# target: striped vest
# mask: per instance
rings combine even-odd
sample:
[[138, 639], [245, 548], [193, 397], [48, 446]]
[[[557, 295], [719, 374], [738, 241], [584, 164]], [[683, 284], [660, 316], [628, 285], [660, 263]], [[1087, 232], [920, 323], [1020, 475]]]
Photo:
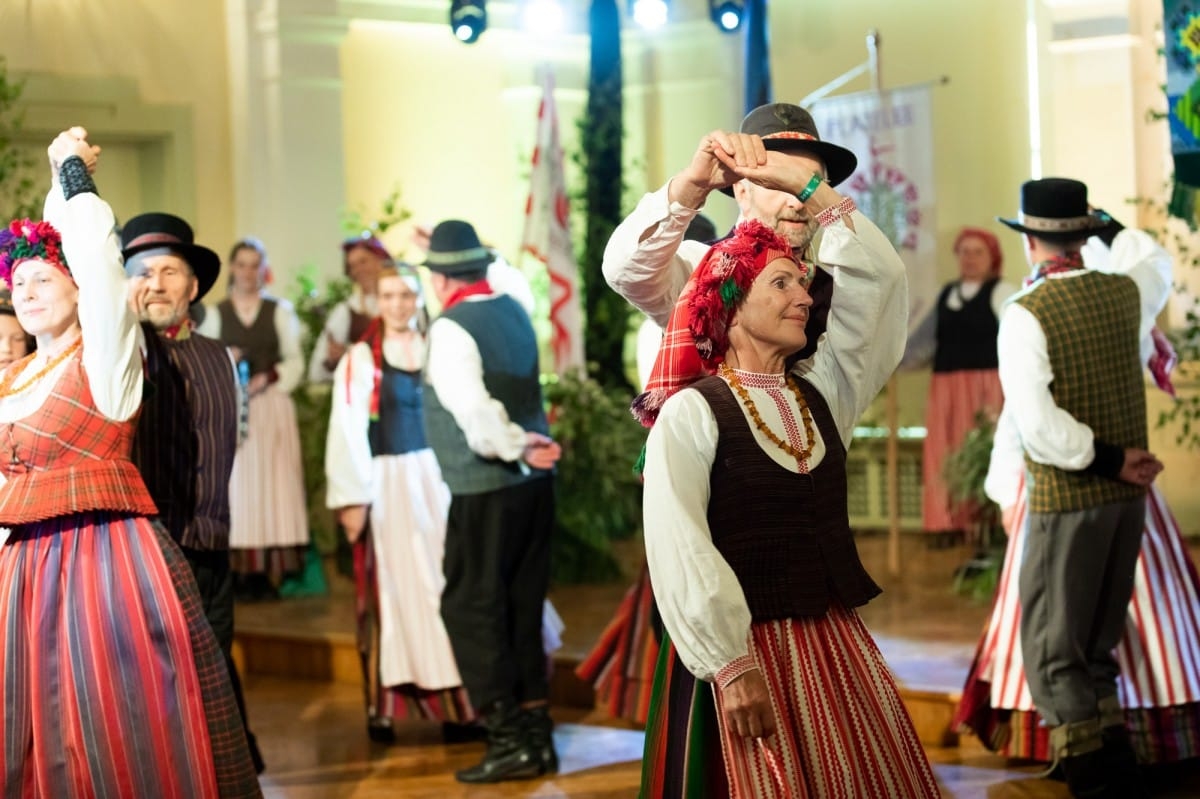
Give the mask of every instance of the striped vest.
[[79, 352], [70, 357], [51, 393], [37, 411], [24, 418], [1, 426], [8, 428], [0, 446], [0, 465], [8, 481], [0, 489], [0, 525], [13, 526], [86, 512], [106, 511], [153, 517], [158, 511], [129, 455], [138, 415], [122, 423], [108, 418], [96, 408]]
[[[1139, 349], [1140, 301], [1138, 286], [1126, 276], [1091, 271], [1075, 276], [1043, 279], [1013, 300], [1033, 314], [1045, 334], [1050, 367], [1054, 377], [1049, 389], [1056, 405], [1093, 431], [1097, 439], [1122, 447], [1147, 447], [1147, 408]], [[1029, 510], [1042, 513], [1075, 511], [1143, 496], [1145, 488], [1079, 471], [1067, 471], [1026, 459], [1029, 481]]]
[[132, 455], [159, 510], [160, 520], [180, 546], [195, 550], [215, 551], [228, 550], [230, 524], [229, 483], [236, 448], [240, 404], [229, 352], [221, 342], [194, 333], [182, 340], [166, 340], [149, 324], [144, 324], [146, 347], [146, 388]]
[[710, 496], [707, 517], [714, 545], [738, 578], [754, 621], [823, 616], [834, 601], [848, 608], [863, 605], [882, 591], [861, 564], [848, 520], [847, 498], [846, 451], [825, 398], [808, 382], [800, 379], [799, 386], [827, 449], [819, 465], [808, 474], [794, 473], [780, 466], [763, 451], [728, 384], [715, 375], [692, 384], [712, 408], [718, 429], [718, 441], [710, 479]]

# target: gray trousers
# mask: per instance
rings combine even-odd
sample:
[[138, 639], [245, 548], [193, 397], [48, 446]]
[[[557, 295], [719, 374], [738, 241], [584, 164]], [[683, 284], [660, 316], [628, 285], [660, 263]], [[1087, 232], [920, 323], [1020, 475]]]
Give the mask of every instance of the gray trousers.
[[1035, 707], [1049, 726], [1098, 718], [1098, 701], [1116, 694], [1116, 679], [1119, 670], [1113, 652], [1123, 632], [1145, 521], [1145, 497], [1073, 512], [1028, 514], [1026, 546], [1019, 576], [1019, 593], [1022, 611], [1020, 633], [1027, 680]]

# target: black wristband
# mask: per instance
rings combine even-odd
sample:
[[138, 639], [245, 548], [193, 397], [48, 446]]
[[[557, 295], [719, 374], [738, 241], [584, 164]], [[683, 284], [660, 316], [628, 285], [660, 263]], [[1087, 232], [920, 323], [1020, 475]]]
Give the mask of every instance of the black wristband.
[[64, 160], [59, 166], [59, 179], [65, 198], [69, 200], [76, 195], [87, 193], [98, 194], [95, 184], [82, 158], [76, 155], [72, 155]]
[[1124, 464], [1124, 448], [1096, 439], [1093, 444], [1095, 453], [1093, 461], [1082, 472], [1113, 480], [1119, 480], [1119, 476]]

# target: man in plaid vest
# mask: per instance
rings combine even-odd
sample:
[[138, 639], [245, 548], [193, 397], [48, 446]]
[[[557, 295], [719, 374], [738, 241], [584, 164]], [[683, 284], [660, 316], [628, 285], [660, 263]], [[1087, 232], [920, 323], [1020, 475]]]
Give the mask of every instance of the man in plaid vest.
[[1131, 593], [1145, 515], [1145, 490], [1163, 466], [1147, 448], [1147, 415], [1139, 343], [1169, 296], [1171, 264], [1168, 254], [1142, 231], [1122, 230], [1112, 242], [1112, 274], [1085, 269], [1080, 250], [1090, 236], [1104, 236], [1120, 225], [1088, 205], [1086, 185], [1073, 179], [1047, 178], [1022, 185], [1020, 218], [998, 220], [1023, 234], [1025, 253], [1033, 271], [1028, 286], [1012, 298], [1001, 319], [998, 337], [999, 373], [1006, 401], [1017, 424], [1025, 455], [1029, 496], [1028, 537], [1019, 579], [1022, 613], [1020, 634], [1033, 704], [1051, 726], [1050, 743], [1074, 796], [1127, 798], [1145, 795], [1117, 696], [1118, 666], [1112, 653], [1120, 637]]

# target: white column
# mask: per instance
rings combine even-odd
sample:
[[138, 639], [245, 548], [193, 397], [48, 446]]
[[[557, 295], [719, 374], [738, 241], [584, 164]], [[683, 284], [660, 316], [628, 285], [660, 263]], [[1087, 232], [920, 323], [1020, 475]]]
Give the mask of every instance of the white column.
[[294, 293], [294, 277], [305, 264], [316, 264], [326, 276], [340, 273], [340, 215], [344, 205], [342, 101], [339, 48], [349, 23], [338, 15], [337, 0], [227, 0], [232, 139], [234, 154], [234, 224], [238, 236], [253, 235], [262, 239], [269, 253], [275, 278], [274, 292], [287, 297]]

